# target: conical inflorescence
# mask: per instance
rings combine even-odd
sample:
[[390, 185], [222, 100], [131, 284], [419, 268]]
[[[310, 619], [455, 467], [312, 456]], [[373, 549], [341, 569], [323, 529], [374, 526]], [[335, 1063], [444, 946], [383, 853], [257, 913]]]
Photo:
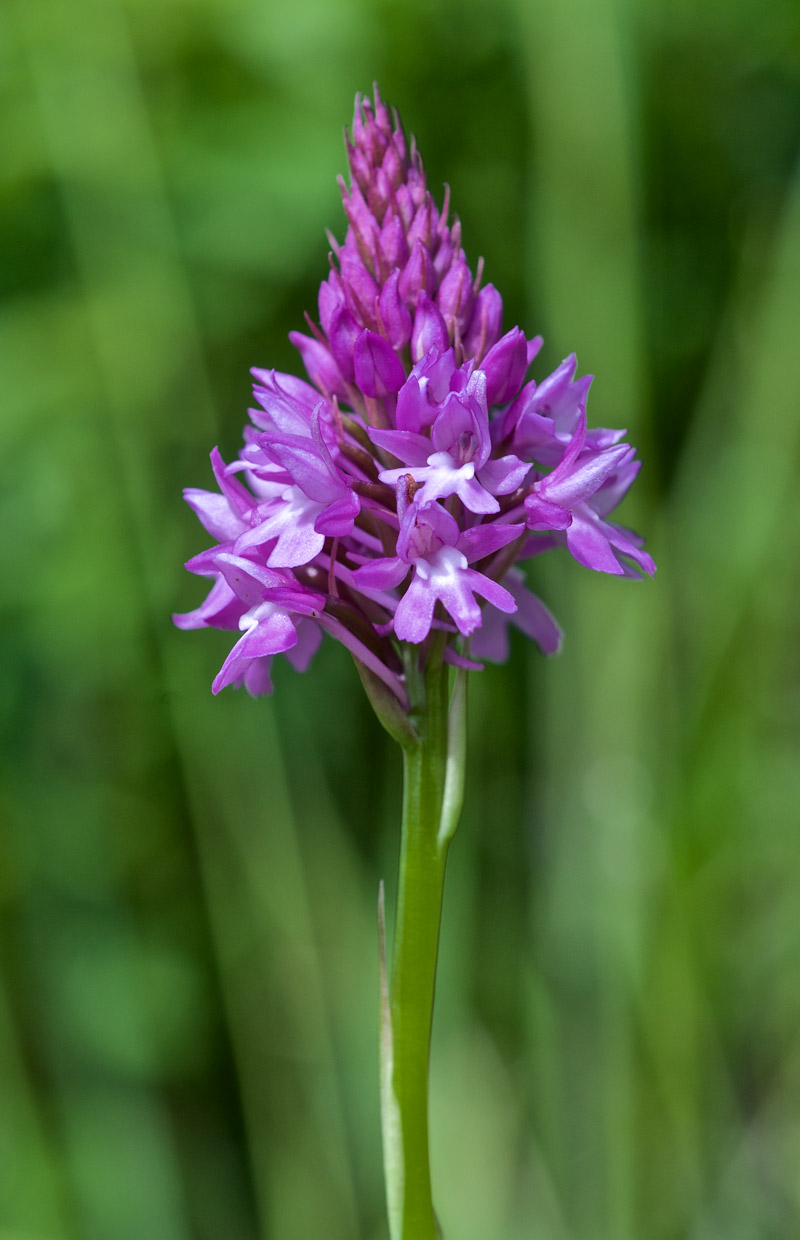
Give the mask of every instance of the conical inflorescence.
[[419, 154], [375, 89], [374, 102], [358, 96], [347, 148], [352, 180], [340, 183], [348, 227], [344, 245], [333, 244], [329, 274], [319, 288], [319, 326], [309, 319], [310, 334], [291, 333], [309, 379], [254, 368], [254, 401], [239, 457], [226, 465], [215, 448], [211, 458], [217, 491], [187, 489], [185, 497], [216, 544], [187, 562], [189, 570], [212, 579], [210, 594], [197, 610], [174, 618], [181, 628], [217, 627], [239, 634], [212, 686], [243, 685], [254, 695], [271, 691], [271, 660], [282, 654], [301, 672], [308, 666], [325, 632], [340, 641], [389, 691], [399, 709], [409, 706], [404, 677], [410, 649], [423, 653], [433, 630], [444, 635], [446, 660], [475, 667], [474, 659], [504, 659], [511, 622], [551, 654], [560, 647], [561, 630], [543, 603], [527, 587], [517, 563], [561, 545], [585, 568], [634, 578], [656, 569], [637, 536], [607, 518], [629, 489], [640, 466], [622, 431], [586, 428], [586, 405], [591, 376], [577, 377], [574, 354], [540, 382], [525, 377], [542, 343], [516, 327], [502, 333], [502, 297], [465, 261], [459, 221], [432, 201]]

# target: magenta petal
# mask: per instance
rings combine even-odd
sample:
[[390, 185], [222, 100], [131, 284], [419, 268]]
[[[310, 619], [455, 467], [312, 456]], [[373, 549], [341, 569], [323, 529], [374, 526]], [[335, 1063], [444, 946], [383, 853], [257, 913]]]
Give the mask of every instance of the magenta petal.
[[430, 405], [420, 386], [419, 380], [416, 375], [411, 375], [398, 393], [395, 417], [395, 424], [398, 430], [414, 433], [419, 433], [421, 429], [432, 421], [436, 411]]
[[541, 497], [534, 492], [525, 499], [524, 504], [529, 528], [536, 530], [552, 530], [568, 528], [571, 522], [571, 514], [559, 505]]
[[289, 339], [300, 354], [307, 373], [314, 384], [325, 394], [345, 396], [344, 381], [328, 347], [312, 337], [294, 331], [289, 333]]
[[586, 434], [586, 411], [585, 406], [580, 406], [577, 411], [577, 420], [574, 431], [558, 465], [545, 480], [547, 487], [552, 486], [569, 476], [584, 449]]
[[294, 668], [295, 672], [303, 672], [308, 671], [309, 664], [319, 649], [322, 639], [322, 631], [319, 625], [312, 620], [298, 620], [296, 627], [298, 634], [298, 642], [288, 650], [284, 650], [284, 655]]
[[458, 653], [453, 647], [447, 646], [444, 651], [443, 658], [444, 662], [448, 664], [464, 670], [473, 670], [480, 671], [484, 670], [484, 664], [468, 658]]
[[477, 472], [478, 481], [493, 495], [504, 495], [511, 494], [521, 486], [531, 467], [529, 462], [521, 461], [517, 456], [508, 455], [501, 458], [489, 458], [483, 466]]
[[317, 623], [301, 618], [296, 624], [297, 644], [284, 653], [286, 658], [295, 670], [301, 673], [306, 671], [322, 640], [322, 631]]
[[505, 613], [500, 612], [488, 604], [483, 610], [480, 628], [471, 636], [470, 651], [479, 658], [502, 664], [508, 659], [510, 647], [509, 636], [509, 626], [512, 622]]
[[564, 454], [564, 447], [562, 442], [556, 438], [554, 424], [551, 418], [528, 411], [520, 420], [514, 429], [507, 431], [507, 420], [503, 419], [498, 439], [503, 442], [513, 432], [512, 445], [517, 455], [529, 461], [535, 461], [546, 467], [557, 466]]
[[407, 576], [410, 566], [397, 557], [380, 557], [355, 570], [352, 576], [354, 584], [358, 587], [362, 587], [375, 590], [387, 590], [397, 587]]
[[397, 555], [410, 562], [416, 559], [426, 557], [443, 546], [455, 546], [459, 533], [458, 522], [440, 505], [435, 503], [421, 508], [418, 499], [408, 507], [401, 524], [397, 542]]
[[425, 465], [432, 450], [431, 441], [425, 435], [399, 430], [384, 430], [370, 428], [368, 432], [371, 439], [377, 446], [389, 452], [406, 465], [420, 466]]
[[[642, 539], [618, 525], [599, 521], [600, 525], [615, 550], [620, 553], [631, 558], [650, 576], [654, 575], [656, 568], [655, 563], [650, 555], [642, 549]], [[588, 504], [587, 509], [592, 510]]]
[[[185, 568], [196, 575], [207, 576], [216, 576], [219, 571], [217, 563], [218, 558], [223, 549], [220, 545], [216, 545], [190, 558], [185, 564]], [[232, 544], [228, 543], [226, 548], [230, 548]]]
[[459, 479], [455, 487], [455, 492], [469, 511], [476, 514], [489, 515], [498, 512], [500, 506], [497, 500], [480, 484], [475, 477], [467, 479]]
[[[228, 541], [237, 537], [247, 526], [240, 516], [231, 510], [229, 502], [223, 495], [195, 488], [185, 488], [184, 499], [198, 517], [202, 525], [212, 536], [220, 541]], [[251, 497], [251, 507], [255, 505]]]
[[525, 530], [525, 524], [501, 524], [496, 523], [483, 523], [463, 532], [459, 537], [456, 546], [466, 557], [470, 563], [488, 556], [518, 538]]
[[257, 610], [257, 622], [240, 640], [234, 649], [238, 648], [240, 657], [257, 658], [282, 652], [296, 644], [297, 638], [295, 624], [289, 615], [281, 608], [273, 608], [271, 604], [264, 604]]
[[254, 367], [250, 371], [251, 375], [261, 384], [266, 392], [276, 399], [280, 399], [295, 406], [304, 407], [310, 412], [320, 399], [318, 391], [304, 380], [292, 374]]
[[540, 351], [544, 342], [542, 335], [539, 335], [527, 341], [527, 366], [530, 366], [532, 362], [536, 357]]
[[467, 569], [464, 574], [465, 583], [476, 593], [483, 597], [499, 610], [508, 613], [517, 611], [517, 603], [511, 592], [497, 582], [473, 569]]
[[243, 515], [249, 512], [253, 505], [253, 498], [244, 486], [233, 476], [220, 455], [219, 450], [215, 447], [210, 454], [210, 458], [215, 479], [221, 492], [229, 503], [233, 512]]
[[496, 662], [505, 662], [509, 652], [508, 627], [512, 624], [538, 643], [544, 654], [556, 654], [561, 648], [562, 634], [559, 626], [541, 600], [526, 588], [524, 577], [519, 570], [513, 569], [506, 575], [505, 582], [517, 603], [517, 611], [508, 619], [491, 604], [483, 610], [481, 629], [472, 637], [471, 651], [480, 658], [486, 658]]
[[291, 613], [316, 618], [324, 610], [325, 602], [325, 596], [317, 592], [309, 590], [297, 584], [270, 587], [264, 590], [262, 596], [264, 601]]
[[346, 488], [345, 482], [328, 457], [324, 459], [318, 447], [297, 437], [292, 437], [291, 443], [287, 437], [281, 440], [275, 439], [269, 446], [270, 455], [287, 471], [296, 486], [311, 499], [319, 503], [331, 502], [340, 497]]
[[283, 581], [280, 575], [262, 564], [258, 564], [244, 557], [224, 552], [218, 558], [219, 568], [225, 580], [230, 588], [248, 609], [258, 606], [263, 600], [264, 590], [277, 586]]
[[577, 358], [575, 353], [571, 353], [560, 363], [558, 367], [539, 384], [536, 390], [536, 406], [537, 410], [546, 412], [551, 404], [572, 380], [577, 368]]
[[452, 265], [455, 251], [449, 231], [445, 229], [445, 233], [442, 237], [433, 260], [434, 278], [434, 283], [440, 281], [446, 274]]
[[623, 569], [612, 549], [608, 538], [603, 530], [601, 522], [589, 518], [580, 510], [573, 513], [573, 520], [567, 531], [567, 545], [570, 552], [580, 564], [595, 571], [616, 575], [623, 575]]
[[[463, 387], [463, 372], [456, 368], [454, 351], [452, 347], [442, 354], [432, 351], [414, 367], [413, 373], [422, 381], [427, 382], [426, 393], [428, 399], [438, 404], [443, 402], [451, 390]], [[433, 422], [437, 412], [434, 408], [428, 421]]]
[[558, 503], [563, 508], [570, 509], [594, 495], [608, 478], [622, 465], [626, 458], [631, 459], [634, 451], [628, 446], [624, 444], [601, 453], [588, 455], [575, 464], [563, 478], [555, 482], [551, 482], [552, 474], [539, 486], [549, 502]]
[[481, 408], [479, 402], [466, 394], [451, 394], [432, 425], [431, 440], [436, 450], [450, 452], [459, 464], [472, 460], [476, 469], [482, 467], [489, 455], [491, 448], [488, 419], [485, 408]]
[[270, 567], [281, 568], [281, 567], [294, 568], [310, 563], [324, 547], [324, 535], [315, 530], [309, 514], [302, 522], [287, 522], [278, 533], [276, 543], [267, 560]]
[[[503, 421], [503, 439], [514, 433], [513, 446], [518, 453], [533, 456], [544, 464], [551, 464], [560, 459], [564, 449], [556, 446], [577, 432], [582, 413], [585, 407], [592, 376], [573, 379], [578, 362], [572, 353], [547, 377], [538, 386], [532, 382], [526, 385], [509, 408]], [[548, 435], [555, 439], [556, 454], [553, 460], [553, 446], [546, 443]]]
[[221, 552], [216, 559], [220, 570], [230, 588], [249, 609], [257, 605], [262, 601], [264, 589], [282, 584], [280, 575], [260, 564], [241, 556], [226, 552]]
[[261, 548], [276, 539], [283, 525], [281, 516], [285, 501], [281, 500], [277, 502], [275, 509], [266, 516], [264, 520], [258, 522], [243, 533], [232, 546], [237, 554], [242, 554], [250, 551], [254, 548]]
[[[247, 662], [240, 681], [244, 686], [250, 696], [254, 698], [266, 695], [271, 695], [273, 691], [273, 685], [271, 677], [271, 667], [273, 660], [273, 656], [268, 656]], [[286, 656], [293, 654], [294, 647]]]
[[349, 492], [338, 500], [330, 504], [326, 508], [317, 518], [314, 524], [315, 531], [329, 537], [344, 537], [352, 531], [354, 522], [360, 511], [360, 500], [353, 492]]
[[182, 630], [188, 630], [206, 627], [213, 627], [223, 629], [236, 629], [245, 606], [220, 574], [203, 603], [196, 609], [187, 613], [172, 615], [173, 623]]
[[627, 493], [641, 467], [641, 461], [632, 459], [622, 463], [616, 472], [606, 480], [600, 489], [590, 498], [590, 507], [602, 517], [615, 509]]
[[253, 369], [252, 373], [262, 383], [254, 385], [253, 394], [266, 413], [251, 409], [250, 416], [257, 427], [270, 433], [303, 435], [307, 433], [311, 411], [320, 400], [319, 391], [296, 377]]
[[430, 631], [434, 607], [436, 599], [434, 593], [416, 576], [398, 605], [394, 619], [394, 628], [396, 636], [401, 640], [417, 643], [423, 641]]
[[476, 571], [468, 569], [463, 569], [439, 583], [438, 596], [459, 630], [464, 636], [468, 636], [479, 627], [481, 619], [481, 609], [474, 596], [473, 591], [475, 587], [472, 578], [484, 580]]
[[513, 622], [517, 627], [536, 642], [545, 654], [550, 655], [559, 653], [563, 640], [562, 630], [546, 606], [539, 598], [522, 585], [513, 589], [513, 593], [518, 605], [518, 609]]
[[223, 688], [241, 680], [252, 660], [284, 651], [296, 643], [297, 637], [294, 625], [289, 617], [284, 614], [276, 613], [275, 617], [270, 619], [270, 623], [263, 625], [259, 624], [244, 634], [231, 650], [222, 667], [212, 683], [212, 693], [217, 694]]
[[236, 541], [235, 548], [237, 553], [274, 542], [267, 561], [270, 568], [296, 567], [308, 563], [317, 555], [324, 545], [324, 536], [315, 531], [314, 524], [322, 509], [321, 505], [309, 499], [298, 488], [293, 487], [279, 500], [270, 505], [269, 515], [260, 524], [244, 534]]

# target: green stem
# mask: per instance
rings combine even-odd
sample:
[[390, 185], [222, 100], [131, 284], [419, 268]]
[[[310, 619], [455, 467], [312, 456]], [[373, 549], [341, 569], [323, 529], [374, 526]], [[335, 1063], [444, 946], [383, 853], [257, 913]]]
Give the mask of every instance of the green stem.
[[454, 721], [449, 728], [449, 671], [438, 648], [430, 655], [420, 699], [411, 709], [419, 740], [404, 747], [404, 794], [398, 899], [390, 1000], [390, 1031], [385, 1030], [382, 1097], [385, 1164], [392, 1240], [435, 1240], [440, 1234], [432, 1203], [428, 1132], [428, 1077], [435, 980], [447, 848], [460, 810], [460, 791], [463, 784], [464, 694], [460, 681], [453, 699]]

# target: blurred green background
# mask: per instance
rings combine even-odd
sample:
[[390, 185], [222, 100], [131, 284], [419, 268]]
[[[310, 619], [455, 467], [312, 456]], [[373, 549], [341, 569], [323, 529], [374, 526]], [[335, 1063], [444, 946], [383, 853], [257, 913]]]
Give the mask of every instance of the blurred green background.
[[272, 701], [209, 692], [229, 637], [172, 631], [169, 613], [197, 605], [204, 589], [180, 567], [206, 538], [179, 496], [182, 485], [209, 486], [208, 449], [237, 452], [253, 364], [297, 370], [289, 342], [327, 269], [325, 227], [344, 232], [336, 184], [354, 94], [376, 79], [417, 136], [435, 194], [449, 180], [471, 260], [482, 254], [514, 322], [547, 336], [539, 376], [574, 348], [594, 381], [590, 421], [627, 428], [646, 465], [622, 517], [646, 534], [660, 573], [643, 584], [590, 575], [565, 556], [535, 563], [532, 579], [568, 632], [563, 655], [548, 663], [520, 640], [508, 665], [473, 675], [467, 810], [451, 853], [434, 1049], [433, 1152], [437, 1202], [447, 1240], [789, 1240], [800, 1235], [800, 505], [800, 11], [795, 0], [403, 0], [7, 0], [0, 10], [0, 80], [5, 117], [0, 202], [0, 314], [3, 772], [0, 798], [0, 1240], [381, 1240], [384, 1235], [377, 1105], [375, 904], [379, 876], [394, 890], [400, 759], [371, 717], [346, 652], [327, 643], [307, 677], [280, 667]]

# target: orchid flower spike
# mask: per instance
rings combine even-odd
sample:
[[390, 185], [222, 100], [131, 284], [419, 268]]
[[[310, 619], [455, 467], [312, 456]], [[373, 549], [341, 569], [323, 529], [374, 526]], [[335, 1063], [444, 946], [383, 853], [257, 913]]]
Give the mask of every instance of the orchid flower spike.
[[254, 406], [239, 456], [227, 466], [215, 448], [211, 459], [217, 490], [187, 489], [185, 497], [216, 544], [188, 562], [189, 570], [211, 579], [211, 593], [199, 608], [174, 620], [182, 628], [213, 627], [231, 630], [238, 637], [212, 688], [243, 684], [252, 695], [272, 691], [271, 664], [278, 655], [305, 671], [325, 632], [346, 646], [401, 712], [409, 709], [406, 675], [410, 649], [423, 664], [433, 634], [441, 635], [447, 661], [471, 666], [467, 642], [483, 657], [506, 657], [508, 623], [516, 624], [550, 654], [560, 649], [561, 631], [542, 601], [529, 591], [517, 564], [542, 552], [563, 546], [579, 564], [595, 571], [635, 578], [656, 569], [638, 537], [609, 518], [638, 474], [639, 463], [621, 431], [586, 429], [589, 377], [577, 378], [574, 355], [541, 380], [525, 379], [543, 341], [515, 327], [503, 332], [501, 294], [472, 271], [462, 247], [460, 222], [429, 193], [420, 153], [375, 89], [373, 99], [357, 96], [353, 124], [345, 139], [351, 179], [340, 183], [347, 228], [319, 290], [318, 317], [309, 334], [291, 332], [308, 380], [255, 367]]

